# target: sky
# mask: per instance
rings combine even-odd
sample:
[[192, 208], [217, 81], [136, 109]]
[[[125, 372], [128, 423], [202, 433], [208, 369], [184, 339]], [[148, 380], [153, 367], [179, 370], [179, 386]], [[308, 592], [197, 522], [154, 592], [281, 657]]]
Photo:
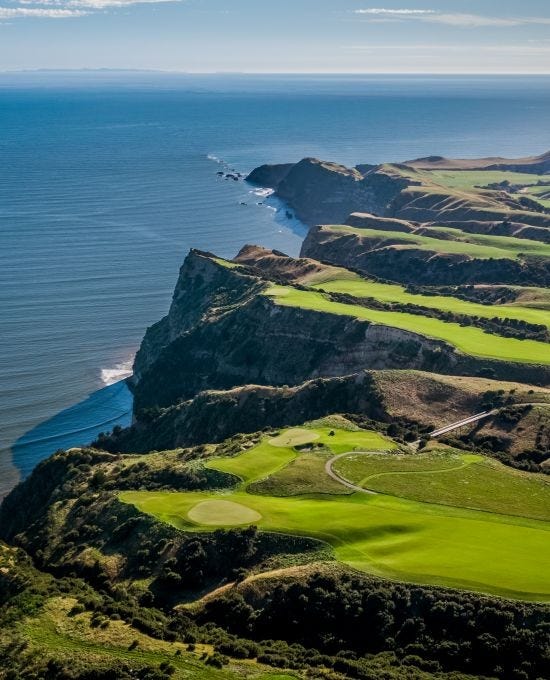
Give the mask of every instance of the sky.
[[550, 0], [230, 0], [32, 0], [0, 0], [0, 70], [41, 69], [147, 69], [189, 72], [320, 73], [550, 73]]

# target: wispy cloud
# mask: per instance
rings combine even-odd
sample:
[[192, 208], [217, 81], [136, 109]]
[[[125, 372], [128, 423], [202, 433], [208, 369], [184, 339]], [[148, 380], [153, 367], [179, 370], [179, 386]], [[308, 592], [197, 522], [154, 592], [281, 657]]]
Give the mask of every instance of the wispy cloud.
[[114, 7], [125, 7], [137, 4], [155, 4], [171, 2], [181, 2], [181, 0], [18, 0], [20, 5], [38, 5], [44, 7], [56, 7], [73, 9], [76, 8], [84, 8], [94, 10], [99, 10]]
[[450, 13], [432, 9], [398, 9], [366, 8], [354, 10], [354, 13], [368, 18], [372, 21], [385, 22], [413, 20], [465, 28], [492, 27], [511, 27], [530, 24], [550, 24], [550, 19], [545, 17], [507, 17], [489, 16], [458, 12]]
[[395, 9], [373, 8], [369, 8], [365, 9], [358, 9], [354, 12], [358, 14], [377, 15], [401, 16], [435, 14], [437, 10], [423, 9]]
[[155, 4], [171, 2], [180, 2], [184, 0], [16, 0], [13, 7], [0, 7], [0, 20], [35, 19], [63, 19], [81, 17], [111, 8], [122, 8], [138, 4]]
[[64, 19], [84, 16], [87, 12], [75, 9], [49, 8], [7, 7], [0, 7], [0, 20], [7, 19], [27, 18]]

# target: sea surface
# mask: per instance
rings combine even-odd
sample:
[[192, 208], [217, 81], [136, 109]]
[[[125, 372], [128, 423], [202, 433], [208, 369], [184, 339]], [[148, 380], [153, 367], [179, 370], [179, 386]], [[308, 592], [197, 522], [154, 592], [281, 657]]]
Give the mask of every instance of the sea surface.
[[245, 173], [260, 163], [296, 161], [305, 156], [316, 156], [349, 164], [397, 161], [432, 154], [466, 157], [490, 155], [521, 156], [550, 150], [550, 77], [249, 76], [194, 76], [106, 71], [97, 73], [45, 73], [0, 74], [0, 496], [56, 449], [89, 442], [100, 432], [130, 421], [131, 396], [124, 382], [145, 329], [167, 312], [179, 268], [189, 248], [196, 247], [230, 258], [246, 243], [255, 243], [298, 254], [305, 227], [286, 219], [284, 208], [243, 182], [223, 179], [215, 173], [232, 169]]

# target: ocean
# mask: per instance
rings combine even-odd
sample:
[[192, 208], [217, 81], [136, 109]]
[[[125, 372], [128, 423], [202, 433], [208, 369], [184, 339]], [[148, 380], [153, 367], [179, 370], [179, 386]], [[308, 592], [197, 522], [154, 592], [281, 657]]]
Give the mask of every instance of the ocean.
[[191, 246], [231, 258], [244, 243], [256, 243], [297, 255], [305, 232], [303, 225], [286, 219], [284, 207], [241, 181], [220, 179], [218, 170], [247, 172], [260, 163], [296, 161], [307, 155], [349, 164], [404, 160], [432, 154], [463, 157], [492, 155], [521, 156], [550, 150], [550, 77], [306, 76], [200, 76], [106, 71], [90, 72], [0, 74], [0, 497], [54, 450], [90, 442], [98, 433], [130, 422], [131, 396], [124, 382], [145, 329], [167, 312], [180, 265]]

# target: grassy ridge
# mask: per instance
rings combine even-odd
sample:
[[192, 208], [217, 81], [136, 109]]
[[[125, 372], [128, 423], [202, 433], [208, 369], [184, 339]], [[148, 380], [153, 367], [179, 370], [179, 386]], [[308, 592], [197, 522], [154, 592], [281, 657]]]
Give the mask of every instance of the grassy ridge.
[[367, 280], [354, 273], [342, 270], [342, 276], [337, 275], [332, 278], [326, 278], [322, 276], [312, 280], [309, 284], [314, 289], [322, 289], [328, 292], [343, 293], [360, 298], [372, 297], [382, 302], [408, 303], [454, 313], [487, 318], [507, 318], [525, 321], [529, 323], [545, 325], [550, 328], [550, 314], [548, 310], [517, 305], [513, 306], [503, 305], [485, 305], [448, 296], [426, 295], [417, 295], [407, 292], [404, 287], [398, 284], [386, 284]]
[[272, 285], [265, 291], [277, 304], [308, 309], [338, 315], [348, 316], [409, 331], [448, 342], [464, 353], [474, 356], [507, 361], [550, 365], [550, 345], [542, 342], [503, 337], [487, 333], [475, 327], [462, 327], [458, 324], [407, 313], [375, 310], [356, 305], [351, 305], [332, 301], [319, 292], [299, 290], [289, 286]]
[[446, 234], [447, 238], [436, 238], [429, 236], [405, 232], [397, 232], [353, 227], [345, 225], [331, 225], [323, 228], [336, 233], [348, 233], [367, 238], [376, 239], [387, 242], [386, 245], [397, 245], [402, 248], [412, 248], [424, 251], [453, 255], [462, 255], [477, 259], [517, 259], [522, 255], [545, 257], [550, 257], [550, 244], [524, 239], [509, 237], [465, 233], [458, 229], [447, 227], [436, 227], [431, 229], [436, 233]]
[[[228, 525], [222, 504], [216, 518], [216, 501], [229, 501], [260, 514], [257, 525], [265, 530], [309, 536], [323, 540], [332, 546], [338, 559], [363, 571], [413, 582], [460, 587], [512, 597], [535, 600], [550, 600], [550, 588], [546, 574], [550, 564], [550, 524], [546, 521], [464, 508], [471, 503], [469, 485], [458, 485], [454, 507], [385, 495], [304, 495], [280, 497], [250, 494], [245, 481], [230, 492], [158, 492], [136, 491], [121, 493], [122, 500], [179, 528], [189, 531], [204, 531]], [[277, 472], [283, 459], [293, 460], [300, 454], [293, 450], [273, 446], [266, 440], [243, 455], [246, 462], [240, 467], [239, 457], [213, 460], [209, 465], [246, 477], [251, 459], [262, 473]], [[515, 474], [498, 465], [494, 470], [499, 480], [502, 503], [518, 492]], [[360, 435], [336, 429], [333, 436], [314, 427], [315, 432], [330, 439], [328, 443], [336, 454], [346, 448], [350, 436], [359, 441]], [[189, 513], [199, 504], [209, 502], [208, 524], [195, 523]], [[379, 435], [373, 435], [376, 448], [380, 448]], [[546, 502], [550, 501], [550, 493], [545, 486]], [[269, 449], [277, 449], [277, 462]], [[379, 460], [392, 460], [386, 455], [380, 455]]]

